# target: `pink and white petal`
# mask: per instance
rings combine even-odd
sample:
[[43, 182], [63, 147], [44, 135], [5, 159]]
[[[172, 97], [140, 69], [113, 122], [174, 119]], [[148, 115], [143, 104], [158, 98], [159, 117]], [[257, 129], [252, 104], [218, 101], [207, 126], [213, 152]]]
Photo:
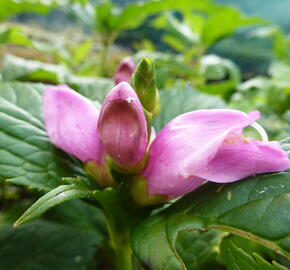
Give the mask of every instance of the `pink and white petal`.
[[65, 85], [60, 85], [55, 87], [50, 87], [45, 90], [43, 102], [45, 126], [50, 139], [55, 145], [64, 151], [75, 156], [84, 162], [91, 160], [98, 162], [100, 165], [103, 161], [103, 148], [100, 142], [97, 130], [99, 111], [95, 108], [91, 102]]
[[287, 154], [283, 151], [277, 142], [265, 142], [250, 139], [246, 140], [242, 140], [234, 143], [223, 142], [214, 158], [202, 169], [196, 172], [196, 176], [202, 177], [212, 182], [223, 183], [233, 182], [255, 174], [271, 172], [276, 172], [286, 170], [290, 164]]

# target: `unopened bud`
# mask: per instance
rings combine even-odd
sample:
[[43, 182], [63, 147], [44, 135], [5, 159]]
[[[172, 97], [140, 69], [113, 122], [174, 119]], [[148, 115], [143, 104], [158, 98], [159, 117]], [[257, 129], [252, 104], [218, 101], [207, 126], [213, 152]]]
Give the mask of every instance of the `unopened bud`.
[[130, 82], [132, 74], [135, 72], [136, 68], [136, 66], [133, 59], [131, 58], [125, 58], [119, 65], [117, 68], [114, 78], [115, 82], [115, 84], [117, 84], [124, 81], [126, 82]]
[[108, 94], [101, 108], [100, 116], [98, 124], [98, 128], [101, 142], [104, 147], [106, 153], [119, 168], [127, 172], [131, 172], [138, 168], [139, 171], [143, 165], [144, 157], [148, 143], [147, 123], [142, 106], [135, 92], [129, 84], [124, 81], [113, 88]]
[[158, 90], [156, 86], [155, 69], [154, 63], [152, 59], [148, 58], [143, 58], [138, 65], [136, 70], [132, 77], [132, 83], [144, 108], [154, 116], [158, 114], [160, 110], [160, 99]]

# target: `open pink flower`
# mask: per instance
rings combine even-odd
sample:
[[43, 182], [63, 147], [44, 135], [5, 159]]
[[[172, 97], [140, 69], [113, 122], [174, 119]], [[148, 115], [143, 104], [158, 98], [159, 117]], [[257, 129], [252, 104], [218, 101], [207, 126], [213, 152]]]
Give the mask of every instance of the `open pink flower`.
[[55, 145], [64, 151], [75, 156], [84, 162], [93, 161], [99, 164], [102, 164], [104, 160], [104, 150], [99, 138], [97, 130], [97, 125], [99, 116], [99, 112], [90, 101], [65, 85], [61, 85], [54, 87], [50, 87], [45, 90], [43, 102], [45, 126], [50, 139]]
[[143, 159], [148, 143], [148, 139], [147, 124], [143, 108], [133, 88], [126, 82], [121, 82], [110, 91], [107, 96], [102, 105], [98, 125], [98, 130], [100, 135], [100, 139], [106, 152], [119, 167], [126, 170], [133, 166], [138, 165]]
[[136, 66], [133, 59], [129, 57], [127, 58], [126, 58], [121, 62], [117, 68], [114, 78], [115, 82], [115, 84], [117, 84], [124, 81], [125, 82], [130, 82], [131, 78], [131, 75], [135, 72], [136, 68]]
[[[151, 146], [149, 152], [149, 160], [146, 167], [141, 173], [141, 177], [145, 178], [148, 182], [148, 191], [152, 194], [160, 194], [172, 196], [179, 196], [187, 193], [193, 190], [206, 181], [225, 183], [236, 181], [251, 175], [261, 173], [281, 171], [287, 169], [290, 163], [287, 154], [282, 150], [277, 142], [268, 142], [263, 131], [255, 122], [259, 117], [259, 112], [255, 111], [248, 114], [235, 110], [199, 110], [178, 116], [167, 124], [156, 137]], [[259, 141], [249, 138], [244, 137], [242, 132], [245, 127], [254, 124], [263, 137], [264, 141]]]

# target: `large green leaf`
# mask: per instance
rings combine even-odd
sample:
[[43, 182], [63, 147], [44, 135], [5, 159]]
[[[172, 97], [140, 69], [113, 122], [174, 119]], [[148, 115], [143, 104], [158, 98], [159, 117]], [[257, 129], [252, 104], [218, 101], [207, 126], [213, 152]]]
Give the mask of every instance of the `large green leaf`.
[[222, 185], [211, 183], [206, 184], [197, 190], [184, 197], [161, 214], [150, 218], [139, 224], [132, 232], [132, 244], [135, 254], [148, 269], [187, 269], [176, 251], [176, 239], [180, 231], [189, 230], [202, 230], [215, 229], [235, 234], [241, 237], [249, 239], [269, 248], [271, 250], [289, 260], [290, 258], [290, 218], [289, 214], [290, 204], [290, 174], [287, 172], [281, 173], [269, 174], [251, 177], [235, 183]]
[[70, 74], [68, 70], [63, 66], [46, 63], [34, 60], [28, 60], [14, 56], [10, 55], [6, 55], [3, 61], [3, 66], [1, 71], [3, 80], [8, 81], [17, 80], [42, 82], [55, 84], [60, 83], [66, 83]]
[[78, 198], [85, 198], [89, 197], [93, 193], [89, 189], [84, 186], [75, 185], [74, 183], [70, 185], [62, 185], [54, 189], [47, 193], [39, 199], [28, 209], [23, 214], [15, 223], [16, 226], [26, 223], [33, 220], [37, 218], [51, 208], [57, 205], [70, 200]]
[[[177, 2], [173, 0], [156, 0], [154, 1], [146, 1], [143, 3], [133, 3], [125, 7], [118, 15], [115, 20], [115, 27], [120, 30], [136, 28], [142, 23], [145, 18], [149, 16], [163, 11], [174, 10], [187, 11], [193, 9], [200, 10], [204, 10], [208, 8], [210, 9], [214, 4], [207, 0], [201, 1], [181, 0]], [[138, 16], [135, 15], [138, 14]]]
[[29, 186], [35, 188], [46, 190], [57, 187], [61, 182], [61, 177], [66, 176], [72, 176], [76, 174], [76, 167], [69, 157], [54, 147], [50, 142], [44, 129], [42, 118], [42, 93], [46, 85], [11, 82], [13, 83], [0, 82], [0, 178], [7, 179], [13, 183]]
[[78, 91], [81, 94], [90, 99], [94, 101], [102, 102], [105, 98], [107, 94], [114, 86], [114, 84], [113, 80], [106, 78], [83, 77], [77, 76], [70, 76], [67, 83], [74, 89]]
[[100, 244], [101, 238], [96, 233], [82, 231], [52, 222], [44, 221], [39, 221], [14, 229], [8, 226], [0, 228], [0, 252], [1, 270], [15, 270], [19, 269], [24, 270], [78, 270], [87, 268], [96, 250], [96, 246]]
[[4, 20], [11, 16], [21, 13], [26, 12], [34, 12], [43, 14], [47, 13], [52, 9], [59, 6], [67, 5], [72, 2], [80, 2], [84, 0], [48, 0], [44, 1], [40, 0], [20, 0], [22, 1], [16, 0], [1, 0], [0, 19], [0, 21]]
[[239, 28], [243, 26], [248, 26], [256, 24], [265, 24], [265, 20], [257, 17], [246, 17], [243, 15], [236, 9], [229, 7], [223, 7], [220, 11], [215, 13], [211, 16], [210, 16], [203, 29], [203, 43], [208, 46], [210, 46], [214, 43], [220, 39], [232, 34]]
[[38, 61], [29, 60], [23, 59], [15, 56], [9, 55], [5, 55], [2, 71], [2, 79], [5, 81], [21, 80], [22, 81], [32, 81], [49, 83], [54, 84], [60, 84], [65, 83], [71, 86], [75, 90], [79, 92], [83, 95], [95, 101], [102, 101], [105, 97], [108, 91], [113, 88], [114, 84], [113, 80], [106, 78], [84, 77], [74, 75], [67, 69], [63, 66], [59, 65], [45, 63]]
[[192, 87], [184, 85], [176, 85], [171, 88], [160, 91], [161, 109], [160, 113], [154, 120], [154, 127], [159, 131], [168, 121], [177, 116], [183, 113], [195, 110], [204, 109], [210, 109], [225, 108], [226, 106], [224, 102], [220, 98], [201, 93], [193, 89]]
[[176, 243], [176, 248], [178, 253], [186, 265], [187, 269], [192, 270], [204, 270], [213, 269], [217, 270], [222, 269], [221, 263], [219, 261], [219, 253], [218, 251], [219, 245], [223, 236], [223, 233], [213, 230], [207, 232], [189, 231], [182, 231], [178, 236]]
[[235, 236], [231, 236], [224, 240], [221, 246], [221, 252], [223, 260], [226, 265], [228, 270], [284, 270], [289, 269], [274, 261], [271, 263], [267, 262], [258, 252], [260, 251], [252, 248], [252, 243], [246, 240], [244, 244], [239, 238]]

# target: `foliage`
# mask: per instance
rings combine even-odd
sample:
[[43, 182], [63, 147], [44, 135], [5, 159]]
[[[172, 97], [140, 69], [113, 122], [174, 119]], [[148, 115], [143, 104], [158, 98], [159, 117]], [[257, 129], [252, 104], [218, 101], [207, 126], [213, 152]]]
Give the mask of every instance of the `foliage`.
[[[184, 263], [180, 259], [175, 246], [178, 233], [185, 230], [193, 230], [202, 231], [212, 229], [228, 232], [256, 242], [267, 247], [278, 254], [289, 259], [289, 221], [286, 213], [289, 206], [288, 192], [289, 190], [289, 173], [280, 173], [254, 177], [232, 184], [221, 187], [216, 184], [206, 184], [201, 188], [184, 197], [177, 202], [158, 216], [154, 216], [139, 224], [133, 232], [132, 239], [132, 246], [137, 256], [148, 269], [185, 269]], [[151, 256], [157, 253], [157, 248], [159, 256]]]
[[[216, 4], [211, 1], [171, 0], [159, 0], [130, 3], [121, 8], [111, 1], [61, 0], [40, 1], [36, 0], [1, 0], [0, 21], [24, 12], [34, 12], [44, 14], [57, 7], [75, 17], [92, 31], [92, 35], [85, 34], [76, 44], [68, 40], [63, 43], [32, 40], [19, 26], [7, 24], [0, 26], [0, 47], [8, 49], [12, 45], [25, 50], [33, 49], [51, 56], [55, 63], [45, 63], [38, 60], [29, 60], [6, 53], [1, 58], [0, 107], [0, 259], [3, 270], [30, 269], [113, 269], [113, 262], [130, 265], [123, 258], [131, 258], [131, 243], [134, 269], [187, 269], [246, 270], [251, 269], [284, 270], [290, 268], [289, 172], [256, 175], [231, 184], [219, 184], [207, 183], [185, 196], [157, 206], [140, 207], [132, 201], [130, 184], [135, 177], [110, 168], [113, 175], [121, 182], [128, 178], [127, 184], [101, 190], [79, 161], [53, 146], [49, 140], [44, 127], [42, 107], [42, 96], [45, 88], [52, 84], [67, 84], [94, 103], [98, 107], [114, 84], [111, 79], [100, 77], [84, 77], [84, 75], [109, 75], [109, 64], [113, 66], [117, 63], [109, 49], [121, 32], [140, 27], [147, 18], [153, 27], [162, 31], [162, 38], [170, 49], [165, 51], [157, 51], [151, 41], [142, 41], [149, 50], [138, 51], [134, 56], [136, 63], [144, 56], [150, 56], [155, 62], [156, 71], [148, 69], [149, 81], [142, 77], [144, 73], [137, 73], [134, 78], [143, 85], [149, 85], [156, 92], [155, 81], [160, 91], [161, 112], [153, 119], [153, 126], [158, 133], [166, 123], [177, 115], [198, 109], [229, 108], [239, 109], [244, 111], [261, 110], [263, 115], [261, 122], [271, 138], [282, 139], [281, 145], [286, 152], [290, 153], [289, 125], [290, 83], [290, 38], [275, 26], [262, 26], [251, 31], [249, 38], [267, 39], [271, 41], [274, 60], [269, 66], [267, 75], [260, 74], [245, 81], [247, 74], [242, 74], [237, 64], [230, 60], [211, 53], [211, 48], [221, 40], [233, 34], [243, 27], [266, 24], [265, 20], [255, 17], [247, 17], [235, 8]], [[12, 228], [12, 223], [20, 227]]]

